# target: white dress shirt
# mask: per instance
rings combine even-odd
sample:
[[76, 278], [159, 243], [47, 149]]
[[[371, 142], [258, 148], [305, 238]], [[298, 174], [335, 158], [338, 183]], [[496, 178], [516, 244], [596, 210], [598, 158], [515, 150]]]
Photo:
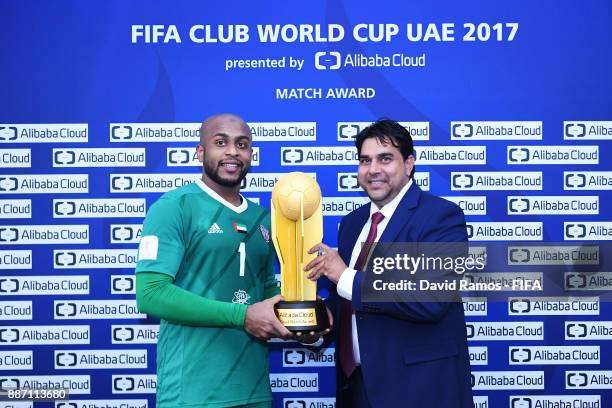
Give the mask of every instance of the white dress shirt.
[[[413, 182], [412, 177], [408, 182], [392, 200], [380, 209], [373, 203], [370, 204], [370, 215], [367, 221], [363, 227], [354, 247], [352, 251], [349, 267], [342, 273], [337, 284], [337, 291], [340, 296], [348, 300], [352, 300], [352, 294], [353, 282], [357, 271], [353, 269], [361, 251], [362, 245], [366, 241], [371, 225], [371, 215], [377, 212], [381, 212], [384, 216], [383, 220], [377, 225], [377, 234], [375, 238], [375, 243], [382, 236], [390, 219]], [[353, 353], [355, 361], [359, 366], [360, 362], [359, 346], [355, 314], [353, 311], [352, 318], [352, 335]]]

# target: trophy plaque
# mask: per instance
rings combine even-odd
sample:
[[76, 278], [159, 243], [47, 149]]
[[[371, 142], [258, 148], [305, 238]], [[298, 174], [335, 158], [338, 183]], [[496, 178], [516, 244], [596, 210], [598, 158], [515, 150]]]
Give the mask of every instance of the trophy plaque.
[[281, 271], [281, 293], [285, 300], [275, 304], [275, 311], [279, 319], [287, 329], [293, 332], [319, 332], [328, 328], [329, 324], [326, 307], [322, 300], [317, 299], [316, 283], [307, 279], [303, 267], [315, 258], [317, 254], [308, 254], [308, 250], [322, 241], [323, 232], [322, 199], [319, 186], [313, 178], [301, 172], [292, 172], [279, 179], [272, 192], [271, 219], [273, 242], [279, 260]]

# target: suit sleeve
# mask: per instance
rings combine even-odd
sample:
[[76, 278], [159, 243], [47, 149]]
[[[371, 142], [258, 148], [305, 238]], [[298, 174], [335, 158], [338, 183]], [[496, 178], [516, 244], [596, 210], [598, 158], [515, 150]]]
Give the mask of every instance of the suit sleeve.
[[[366, 302], [362, 300], [362, 286], [364, 275], [363, 271], [358, 271], [353, 282], [353, 294], [352, 303], [355, 311], [387, 314], [397, 318], [420, 322], [438, 322], [449, 309], [452, 303], [451, 301], [422, 301], [422, 299], [412, 301], [406, 297], [387, 302]], [[419, 237], [419, 242], [428, 243], [438, 242], [445, 243], [467, 243], [467, 234], [464, 214], [458, 206], [448, 204], [432, 212], [423, 231]], [[457, 275], [452, 272], [447, 278], [456, 279]]]
[[[337, 292], [335, 285], [331, 284], [329, 290], [329, 296], [325, 300], [325, 304], [327, 308], [331, 311], [333, 320], [331, 331], [328, 335], [324, 336], [324, 343], [319, 347], [323, 348], [330, 347], [335, 339], [337, 339], [338, 334], [337, 330], [339, 323], [340, 316], [339, 315], [339, 309], [340, 297]], [[340, 223], [338, 231], [338, 236], [341, 236], [344, 232], [345, 219], [343, 218]]]

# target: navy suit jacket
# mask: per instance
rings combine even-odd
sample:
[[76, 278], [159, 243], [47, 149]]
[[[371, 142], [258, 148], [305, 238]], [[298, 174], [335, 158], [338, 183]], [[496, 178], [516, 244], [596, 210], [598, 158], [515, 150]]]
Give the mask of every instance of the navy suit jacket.
[[[463, 308], [461, 302], [383, 302], [369, 303], [361, 300], [362, 271], [358, 271], [353, 282], [352, 303], [356, 317], [362, 373], [368, 397], [372, 407], [449, 408], [473, 407], [468, 351]], [[464, 214], [458, 206], [448, 201], [424, 192], [413, 182], [391, 218], [378, 242], [468, 242]], [[338, 234], [338, 244], [339, 254], [348, 266], [357, 239], [370, 214], [370, 203], [346, 215], [341, 222]], [[333, 285], [328, 302], [337, 323], [333, 333], [338, 334], [339, 314], [339, 297]], [[338, 387], [342, 387], [345, 379], [337, 363]], [[344, 406], [339, 399], [338, 407]]]

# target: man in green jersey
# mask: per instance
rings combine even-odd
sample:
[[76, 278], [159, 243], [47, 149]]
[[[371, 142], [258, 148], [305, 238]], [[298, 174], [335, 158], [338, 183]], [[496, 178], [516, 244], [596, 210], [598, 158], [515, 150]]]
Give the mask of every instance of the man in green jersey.
[[272, 398], [269, 380], [267, 339], [274, 337], [288, 338], [292, 335], [277, 319], [272, 306], [281, 299], [274, 275], [274, 250], [270, 238], [270, 219], [268, 211], [240, 196], [240, 185], [250, 167], [252, 153], [250, 128], [241, 118], [228, 113], [207, 118], [200, 130], [200, 143], [197, 148], [198, 159], [203, 163], [202, 179], [166, 193], [150, 207], [145, 220], [139, 250], [136, 296], [140, 311], [161, 318], [157, 352], [157, 408], [189, 407], [270, 407]]

